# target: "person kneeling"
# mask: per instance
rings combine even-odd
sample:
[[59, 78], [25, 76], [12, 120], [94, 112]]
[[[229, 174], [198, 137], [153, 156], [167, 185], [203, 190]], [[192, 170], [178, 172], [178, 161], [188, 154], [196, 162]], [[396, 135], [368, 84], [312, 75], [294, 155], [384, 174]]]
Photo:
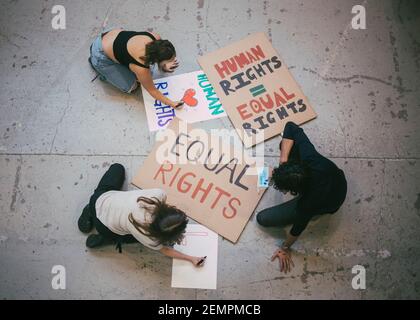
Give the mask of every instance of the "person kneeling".
[[285, 127], [282, 141], [280, 145], [280, 165], [273, 170], [271, 181], [275, 189], [285, 193], [289, 192], [296, 197], [289, 201], [273, 207], [265, 209], [258, 213], [256, 217], [258, 223], [265, 227], [283, 227], [289, 225], [293, 225], [286, 239], [281, 247], [275, 251], [271, 259], [273, 261], [278, 257], [280, 264], [280, 271], [288, 273], [293, 265], [290, 248], [314, 216], [328, 213], [333, 214], [340, 208], [345, 199], [347, 191], [347, 184], [344, 173], [331, 161], [318, 153], [302, 129], [292, 122], [288, 122]]
[[114, 242], [121, 253], [121, 244], [139, 242], [150, 249], [157, 250], [169, 257], [190, 261], [195, 266], [203, 266], [203, 257], [197, 257], [186, 255], [172, 248], [173, 244], [178, 244], [182, 242], [188, 221], [186, 214], [181, 210], [166, 203], [166, 193], [160, 189], [151, 189], [127, 191], [120, 191], [125, 180], [125, 168], [120, 164], [113, 164], [103, 176], [88, 203], [85, 207], [78, 221], [79, 230], [84, 233], [88, 233], [95, 227], [98, 233], [89, 235], [86, 241], [87, 248], [95, 248]]

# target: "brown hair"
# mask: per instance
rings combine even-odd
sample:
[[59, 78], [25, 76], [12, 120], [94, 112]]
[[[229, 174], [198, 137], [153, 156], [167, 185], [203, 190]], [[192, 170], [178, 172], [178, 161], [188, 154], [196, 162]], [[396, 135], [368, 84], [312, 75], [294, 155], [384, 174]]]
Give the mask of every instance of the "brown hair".
[[176, 56], [176, 51], [173, 45], [170, 41], [166, 40], [154, 40], [146, 45], [145, 51], [145, 55], [139, 58], [145, 59], [145, 65], [149, 65], [162, 62], [162, 61], [169, 60], [175, 56]]
[[155, 197], [150, 198], [144, 197], [138, 197], [137, 202], [144, 207], [143, 208], [150, 213], [153, 219], [151, 223], [141, 223], [135, 220], [132, 213], [129, 214], [129, 220], [140, 233], [156, 241], [158, 245], [164, 245], [171, 246], [182, 241], [188, 221], [186, 214], [181, 210], [173, 206], [169, 205]]

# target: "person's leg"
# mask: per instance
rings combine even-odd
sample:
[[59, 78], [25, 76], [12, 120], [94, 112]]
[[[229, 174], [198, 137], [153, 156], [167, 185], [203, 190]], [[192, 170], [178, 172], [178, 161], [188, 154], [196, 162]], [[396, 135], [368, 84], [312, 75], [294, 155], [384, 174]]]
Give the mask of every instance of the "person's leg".
[[88, 233], [92, 230], [93, 226], [92, 215], [91, 213], [89, 204], [87, 204], [84, 208], [81, 215], [78, 220], [78, 227], [80, 231], [84, 233]]
[[294, 197], [296, 198], [276, 206], [265, 209], [261, 211], [256, 215], [256, 219], [259, 224], [264, 227], [283, 227], [288, 225], [293, 224], [296, 214], [296, 210], [298, 201], [298, 197]]
[[118, 241], [121, 236], [113, 232], [106, 227], [97, 217], [95, 206], [96, 201], [103, 193], [114, 190], [121, 190], [123, 184], [125, 179], [125, 171], [124, 167], [120, 164], [116, 163], [111, 165], [110, 167], [100, 180], [96, 189], [90, 200], [89, 207], [90, 207], [91, 217], [92, 223], [96, 230], [97, 230], [98, 234], [93, 234], [88, 237], [86, 241], [86, 247], [93, 248]]
[[127, 67], [115, 62], [106, 56], [103, 50], [102, 45], [102, 34], [94, 40], [91, 46], [91, 54], [89, 58], [89, 62], [96, 72], [100, 74], [100, 79], [108, 82], [122, 91], [126, 93], [130, 93], [134, 91], [138, 86], [137, 82], [137, 78], [135, 74]]
[[105, 65], [101, 67], [99, 72], [101, 75], [103, 80], [105, 80], [125, 93], [131, 93], [138, 87], [137, 78], [135, 74], [131, 70], [124, 66], [113, 62], [113, 64]]
[[89, 248], [94, 248], [108, 244], [111, 244], [116, 242], [121, 236], [117, 234], [116, 234], [107, 228], [96, 216], [96, 212], [95, 211], [95, 215], [93, 218], [93, 224], [98, 233], [98, 234], [90, 234], [86, 240], [86, 246]]
[[95, 188], [95, 193], [104, 191], [105, 192], [113, 190], [121, 190], [123, 184], [125, 179], [125, 170], [124, 166], [118, 163], [112, 164], [102, 177], [96, 189]]
[[81, 215], [78, 221], [78, 226], [80, 231], [86, 233], [90, 232], [92, 230], [96, 216], [95, 207], [96, 200], [104, 193], [108, 191], [115, 190], [120, 190], [124, 182], [125, 176], [125, 171], [124, 167], [120, 164], [116, 163], [117, 164], [112, 164], [105, 174], [104, 174], [90, 199], [89, 204], [85, 206]]

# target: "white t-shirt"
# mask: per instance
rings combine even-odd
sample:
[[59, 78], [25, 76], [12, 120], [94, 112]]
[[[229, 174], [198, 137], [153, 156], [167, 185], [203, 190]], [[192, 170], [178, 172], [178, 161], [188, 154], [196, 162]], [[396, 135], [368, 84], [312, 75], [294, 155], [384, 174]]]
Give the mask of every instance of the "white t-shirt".
[[142, 244], [154, 250], [159, 250], [164, 246], [155, 244], [157, 244], [154, 240], [139, 232], [129, 220], [129, 214], [132, 213], [134, 219], [140, 223], [149, 223], [153, 221], [148, 211], [143, 207], [147, 204], [137, 202], [138, 197], [145, 197], [150, 198], [155, 197], [162, 201], [166, 199], [166, 192], [160, 189], [148, 189], [146, 190], [120, 191], [110, 191], [103, 194], [97, 199], [95, 206], [98, 219], [108, 228], [113, 232], [120, 235], [124, 235], [131, 234]]

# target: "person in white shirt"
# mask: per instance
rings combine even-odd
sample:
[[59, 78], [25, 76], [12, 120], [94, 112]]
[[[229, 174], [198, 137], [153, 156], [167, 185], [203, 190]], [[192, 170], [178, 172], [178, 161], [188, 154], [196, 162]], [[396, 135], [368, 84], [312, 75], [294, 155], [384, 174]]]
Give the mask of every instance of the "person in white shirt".
[[204, 257], [195, 257], [184, 254], [172, 248], [173, 244], [180, 244], [183, 239], [188, 221], [186, 214], [181, 210], [166, 203], [166, 193], [160, 189], [156, 189], [125, 191], [120, 191], [125, 178], [125, 168], [120, 164], [113, 164], [101, 179], [89, 202], [85, 207], [78, 221], [79, 230], [84, 233], [88, 233], [95, 227], [98, 233], [89, 235], [86, 241], [86, 246], [90, 248], [96, 248], [111, 242], [115, 243], [121, 253], [121, 243], [128, 243], [139, 242], [151, 249], [156, 250], [169, 257], [190, 261], [194, 266], [203, 266]]

